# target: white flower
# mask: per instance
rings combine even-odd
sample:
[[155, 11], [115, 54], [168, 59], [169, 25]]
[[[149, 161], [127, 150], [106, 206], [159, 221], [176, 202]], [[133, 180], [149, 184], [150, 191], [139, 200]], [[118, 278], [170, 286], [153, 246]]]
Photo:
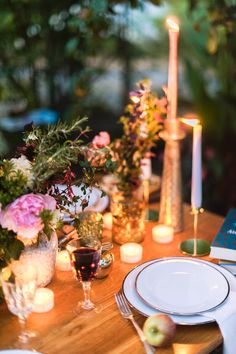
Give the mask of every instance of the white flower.
[[30, 161], [23, 155], [22, 155], [18, 158], [13, 158], [10, 160], [13, 164], [14, 169], [17, 170], [21, 171], [23, 175], [27, 178], [27, 187], [31, 188], [33, 186], [33, 182], [34, 178], [32, 172], [32, 166]]

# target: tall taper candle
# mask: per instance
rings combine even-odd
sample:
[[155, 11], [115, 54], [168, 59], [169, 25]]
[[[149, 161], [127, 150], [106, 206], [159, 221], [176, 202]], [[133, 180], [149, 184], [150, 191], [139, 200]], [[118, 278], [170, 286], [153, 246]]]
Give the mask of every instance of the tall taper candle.
[[197, 209], [201, 207], [202, 205], [202, 156], [201, 158], [202, 150], [201, 146], [202, 144], [202, 125], [197, 122], [196, 123], [193, 127], [193, 141], [192, 162], [192, 173], [191, 194], [191, 205], [193, 209]]
[[168, 80], [168, 92], [167, 96], [169, 104], [168, 107], [168, 113], [167, 118], [171, 120], [172, 120], [176, 119], [177, 109], [177, 101], [178, 79], [178, 44], [179, 30], [179, 26], [170, 18], [169, 17], [166, 21], [167, 24], [169, 29], [169, 57]]

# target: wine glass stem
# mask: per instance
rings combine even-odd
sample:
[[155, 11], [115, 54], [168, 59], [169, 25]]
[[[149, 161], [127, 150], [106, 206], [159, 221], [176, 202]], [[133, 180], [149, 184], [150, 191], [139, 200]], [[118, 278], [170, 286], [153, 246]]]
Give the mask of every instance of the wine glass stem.
[[82, 307], [86, 309], [90, 309], [94, 308], [94, 304], [92, 303], [90, 298], [91, 288], [91, 282], [82, 282], [82, 284], [84, 295], [84, 301]]
[[19, 321], [21, 328], [20, 333], [18, 337], [20, 342], [25, 344], [29, 342], [29, 337], [27, 331], [27, 317], [23, 316], [19, 316]]

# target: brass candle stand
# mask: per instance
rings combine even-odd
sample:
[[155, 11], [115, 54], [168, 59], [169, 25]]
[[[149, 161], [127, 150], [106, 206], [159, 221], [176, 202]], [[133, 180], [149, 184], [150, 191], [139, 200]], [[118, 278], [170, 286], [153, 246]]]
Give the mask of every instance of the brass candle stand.
[[184, 226], [183, 217], [182, 187], [181, 161], [180, 148], [180, 144], [181, 140], [185, 138], [185, 134], [180, 128], [180, 123], [178, 119], [169, 120], [168, 118], [165, 123], [165, 128], [160, 134], [161, 138], [165, 141], [166, 145], [165, 146], [163, 167], [162, 182], [161, 192], [160, 209], [159, 222], [166, 225], [171, 225], [174, 229], [175, 233], [182, 231]]
[[190, 255], [195, 257], [208, 255], [210, 252], [210, 242], [206, 240], [202, 239], [198, 239], [197, 235], [198, 227], [198, 221], [199, 215], [205, 211], [201, 208], [193, 208], [192, 210], [192, 214], [194, 218], [193, 221], [193, 228], [194, 234], [192, 239], [190, 239], [183, 241], [180, 245], [180, 251], [184, 254]]

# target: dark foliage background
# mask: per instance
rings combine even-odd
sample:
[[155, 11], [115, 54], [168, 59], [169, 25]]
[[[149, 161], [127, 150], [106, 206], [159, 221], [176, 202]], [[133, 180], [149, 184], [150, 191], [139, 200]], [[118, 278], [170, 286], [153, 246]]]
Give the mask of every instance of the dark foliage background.
[[[97, 0], [84, 0], [80, 1], [66, 0], [57, 1], [29, 0], [10, 0], [0, 3], [0, 124], [7, 115], [14, 123], [34, 109], [47, 108], [58, 113], [62, 119], [67, 120], [85, 114], [89, 116], [93, 134], [102, 129], [108, 130], [114, 138], [120, 134], [120, 128], [116, 123], [127, 101], [129, 89], [133, 88], [135, 82], [150, 74], [140, 63], [146, 63], [155, 71], [163, 74], [163, 83], [167, 81], [168, 35], [164, 25], [165, 16], [170, 13], [179, 17], [181, 25], [180, 48], [180, 83], [179, 114], [193, 112], [198, 114], [201, 118], [204, 130], [203, 151], [203, 169], [204, 207], [208, 209], [225, 215], [229, 208], [236, 205], [236, 189], [234, 185], [236, 180], [235, 141], [236, 121], [235, 117], [236, 105], [236, 68], [235, 64], [236, 52], [236, 4], [232, 1], [221, 0], [209, 1], [200, 0], [158, 1], [125, 0], [121, 1]], [[144, 14], [148, 6], [153, 10], [152, 27], [149, 37], [134, 38], [131, 34], [134, 29], [133, 14], [139, 12]], [[0, 150], [3, 155], [12, 155], [21, 139], [21, 129], [9, 130], [0, 125]], [[189, 131], [183, 145], [183, 180], [185, 201], [190, 202], [191, 156], [191, 135]], [[161, 173], [163, 146], [161, 142], [156, 149], [157, 156], [153, 165], [155, 172]], [[139, 34], [143, 32], [147, 21], [145, 16], [140, 15]], [[155, 89], [159, 86], [151, 74]], [[160, 13], [156, 17], [154, 9], [160, 9]]]

